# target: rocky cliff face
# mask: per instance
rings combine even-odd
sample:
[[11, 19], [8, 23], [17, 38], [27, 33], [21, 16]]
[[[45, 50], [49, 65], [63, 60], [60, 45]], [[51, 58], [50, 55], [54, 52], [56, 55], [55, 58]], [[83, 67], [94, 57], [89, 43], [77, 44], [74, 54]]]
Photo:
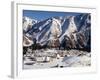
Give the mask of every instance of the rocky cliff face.
[[[36, 44], [37, 42], [40, 46], [44, 46], [45, 45], [51, 47], [58, 47], [66, 49], [71, 48], [69, 49], [73, 48], [80, 49], [85, 49], [90, 51], [91, 45], [91, 15], [89, 14], [80, 14], [82, 15], [72, 16], [63, 16], [63, 17], [61, 16], [49, 18], [45, 20], [41, 21], [37, 21], [32, 19], [32, 21], [30, 18], [30, 21], [24, 20], [23, 19], [23, 24], [26, 24], [24, 25], [23, 26], [24, 35], [28, 37], [26, 38], [30, 38], [31, 36], [31, 42], [32, 40], [31, 44], [34, 44], [34, 39], [36, 39]], [[25, 38], [24, 40], [26, 40]]]

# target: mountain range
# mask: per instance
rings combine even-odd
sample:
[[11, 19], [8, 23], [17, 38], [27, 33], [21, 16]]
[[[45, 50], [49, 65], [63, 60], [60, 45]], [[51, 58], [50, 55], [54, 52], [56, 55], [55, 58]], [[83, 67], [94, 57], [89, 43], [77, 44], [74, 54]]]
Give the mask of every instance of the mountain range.
[[63, 47], [66, 48], [72, 48], [85, 49], [89, 49], [90, 52], [91, 44], [91, 14], [87, 13], [83, 13], [85, 14], [82, 14], [74, 16], [59, 16], [51, 17], [47, 19], [40, 21], [33, 19], [30, 18], [25, 16], [23, 18], [23, 46], [31, 46], [33, 44], [37, 43], [41, 46], [45, 46], [44, 45], [51, 47], [57, 47], [59, 46], [63, 48]]

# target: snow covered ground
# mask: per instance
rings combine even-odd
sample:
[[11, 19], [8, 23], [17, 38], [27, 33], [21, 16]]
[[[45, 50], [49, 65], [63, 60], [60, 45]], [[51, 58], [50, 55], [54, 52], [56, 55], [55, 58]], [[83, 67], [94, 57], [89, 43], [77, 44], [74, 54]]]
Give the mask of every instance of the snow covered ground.
[[36, 50], [32, 52], [34, 53], [30, 54], [24, 55], [23, 68], [26, 69], [30, 69], [45, 68], [54, 68], [59, 67], [57, 68], [62, 67], [60, 68], [65, 67], [78, 67], [91, 66], [91, 53], [85, 51], [73, 50], [59, 50], [51, 49], [47, 49], [45, 50]]

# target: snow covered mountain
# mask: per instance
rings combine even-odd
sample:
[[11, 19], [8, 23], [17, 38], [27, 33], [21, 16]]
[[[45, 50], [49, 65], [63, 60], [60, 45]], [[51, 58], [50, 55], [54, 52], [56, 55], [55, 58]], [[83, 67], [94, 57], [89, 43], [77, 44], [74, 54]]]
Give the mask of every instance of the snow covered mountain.
[[23, 30], [26, 31], [30, 28], [32, 28], [32, 26], [38, 22], [37, 20], [29, 18], [30, 17], [23, 17]]
[[23, 30], [25, 31], [24, 35], [29, 35], [26, 37], [30, 36], [33, 41], [34, 44], [34, 39], [36, 39], [36, 42], [42, 46], [47, 45], [53, 47], [55, 47], [58, 43], [59, 45], [57, 46], [60, 46], [72, 48], [80, 48], [89, 47], [90, 49], [91, 44], [90, 46], [91, 36], [91, 15], [87, 13], [85, 14], [83, 14], [75, 16], [62, 16], [52, 17], [45, 20], [39, 22], [39, 21], [32, 19], [30, 19], [26, 17], [23, 18]]

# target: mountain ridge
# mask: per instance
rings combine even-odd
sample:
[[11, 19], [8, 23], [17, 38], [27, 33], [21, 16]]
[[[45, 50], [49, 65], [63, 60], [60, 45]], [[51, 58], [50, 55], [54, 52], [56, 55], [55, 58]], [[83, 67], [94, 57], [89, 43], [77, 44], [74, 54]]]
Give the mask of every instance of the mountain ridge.
[[[91, 16], [88, 12], [87, 14], [85, 14], [74, 16], [58, 16], [49, 18], [39, 22], [38, 21], [34, 24], [31, 25], [31, 29], [30, 27], [28, 31], [27, 29], [24, 35], [29, 35], [26, 37], [31, 37], [31, 39], [33, 42], [34, 44], [34, 39], [36, 39], [36, 41], [39, 45], [43, 46], [45, 45], [51, 47], [57, 47], [61, 46], [59, 47], [74, 48], [84, 48], [88, 46], [90, 50], [91, 44], [90, 46], [91, 34]], [[55, 46], [57, 45], [56, 41], [57, 42], [58, 40], [59, 46]], [[23, 29], [24, 31], [24, 28]], [[63, 44], [64, 43], [66, 44]]]

